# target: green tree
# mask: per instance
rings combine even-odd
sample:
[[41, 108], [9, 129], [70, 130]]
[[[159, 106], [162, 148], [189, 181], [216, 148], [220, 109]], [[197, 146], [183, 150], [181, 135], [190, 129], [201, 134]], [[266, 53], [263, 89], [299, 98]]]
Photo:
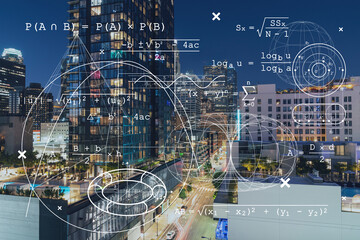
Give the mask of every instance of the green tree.
[[191, 192], [192, 190], [192, 185], [190, 182], [187, 186], [186, 190], [188, 191], [186, 192]]
[[53, 198], [54, 194], [53, 190], [49, 188], [45, 187], [47, 188], [44, 190], [42, 195], [46, 198], [51, 198], [49, 199]]
[[208, 161], [204, 163], [204, 171], [208, 173], [209, 173], [212, 168], [212, 166], [210, 162], [211, 161]]
[[334, 166], [334, 170], [340, 174], [346, 171], [347, 169], [347, 165], [342, 163], [336, 163]]
[[122, 168], [122, 165], [115, 162], [107, 162], [109, 163], [105, 163], [107, 164], [100, 167], [102, 168], [106, 171], [109, 171], [117, 169]]
[[186, 194], [186, 193], [185, 189], [181, 189], [179, 195], [179, 197], [183, 200], [187, 197]]
[[314, 160], [316, 161], [313, 161], [312, 169], [314, 169], [318, 170], [320, 174], [326, 174], [330, 173], [330, 169], [328, 169], [328, 163], [324, 161], [323, 162], [319, 160]]
[[215, 188], [218, 189], [220, 186], [222, 182], [223, 178], [225, 174], [225, 172], [217, 171], [219, 172], [216, 172], [214, 173], [212, 182]]
[[9, 195], [10, 193], [10, 191], [6, 188], [2, 187], [4, 188], [0, 188], [0, 194], [2, 194]]
[[214, 201], [218, 193], [218, 191], [215, 191], [213, 195], [213, 196]]
[[301, 157], [300, 157], [298, 163], [297, 161], [296, 171], [298, 175], [303, 175], [307, 173], [310, 173], [312, 171], [310, 165], [309, 165], [307, 160], [305, 158]]

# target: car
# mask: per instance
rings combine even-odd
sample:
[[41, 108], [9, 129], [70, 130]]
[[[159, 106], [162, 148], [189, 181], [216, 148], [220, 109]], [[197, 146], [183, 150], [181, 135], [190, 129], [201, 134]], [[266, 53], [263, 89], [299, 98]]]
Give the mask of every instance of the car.
[[176, 232], [175, 231], [171, 231], [167, 233], [166, 238], [168, 240], [174, 239], [174, 238], [176, 234]]

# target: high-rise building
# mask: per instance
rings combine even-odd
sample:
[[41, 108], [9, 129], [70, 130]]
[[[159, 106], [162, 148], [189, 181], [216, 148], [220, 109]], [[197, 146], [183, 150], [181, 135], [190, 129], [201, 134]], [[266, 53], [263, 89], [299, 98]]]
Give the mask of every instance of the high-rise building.
[[24, 93], [24, 88], [21, 86], [14, 86], [9, 93], [9, 115], [13, 115], [12, 116], [16, 115], [21, 116], [19, 115], [24, 116], [26, 112], [25, 111], [24, 98], [25, 100]]
[[228, 96], [227, 94], [228, 100], [228, 112], [232, 113], [234, 114], [238, 106], [238, 97], [237, 78], [237, 74], [236, 70], [232, 67], [228, 67], [226, 73], [226, 88], [228, 91]]
[[23, 63], [23, 59], [21, 51], [14, 49], [4, 49], [3, 53], [2, 54], [2, 58], [0, 58], [0, 83], [8, 84], [12, 87], [19, 86], [25, 87], [25, 66]]
[[5, 48], [3, 51], [2, 55], [2, 59], [4, 59], [12, 62], [16, 62], [20, 64], [23, 64], [23, 59], [21, 51], [13, 48]]
[[38, 132], [41, 128], [41, 123], [51, 122], [53, 114], [53, 97], [52, 93], [43, 93], [43, 89], [40, 83], [31, 83], [25, 90], [25, 109], [26, 117], [30, 111], [30, 115], [33, 119], [33, 130]]
[[23, 63], [23, 59], [21, 51], [11, 48], [5, 48], [0, 59], [0, 110], [0, 116], [11, 115], [21, 115], [23, 110], [23, 93], [25, 86], [25, 66]]
[[204, 66], [203, 73], [204, 71], [204, 83], [203, 83], [206, 88], [204, 91], [205, 98], [210, 100], [212, 102], [213, 106], [213, 111], [215, 112], [219, 112], [226, 113], [227, 111], [227, 98], [222, 96], [224, 95], [222, 94], [226, 89], [226, 82], [225, 78], [226, 74], [226, 68], [222, 66]]
[[237, 107], [238, 98], [237, 81], [237, 74], [234, 68], [226, 66], [215, 66], [204, 66], [204, 85], [208, 87], [204, 90], [205, 98], [209, 99], [213, 104], [213, 111], [228, 114], [235, 114]]
[[[155, 49], [154, 43], [155, 39], [174, 39], [174, 18], [173, 1], [148, 1], [116, 0], [112, 1], [100, 0], [93, 1], [87, 0], [69, 1], [69, 22], [75, 26], [69, 37], [70, 41], [68, 58], [63, 71], [70, 71], [62, 77], [62, 94], [72, 101], [65, 106], [67, 117], [70, 123], [69, 132], [69, 153], [70, 160], [78, 161], [78, 154], [90, 154], [90, 162], [104, 163], [114, 161], [133, 166], [146, 164], [148, 158], [155, 158], [168, 149], [162, 147], [166, 144], [174, 113], [171, 101], [172, 97], [167, 96], [165, 91], [155, 84], [149, 78], [136, 81], [139, 77], [147, 74], [147, 70], [167, 82], [173, 81], [174, 58], [172, 51], [173, 46], [164, 40], [161, 49]], [[149, 23], [164, 23], [164, 31], [149, 30]], [[109, 30], [105, 25], [112, 24], [117, 27]], [[99, 153], [96, 149], [103, 149]], [[126, 63], [116, 63], [122, 61]]]
[[9, 100], [10, 94], [13, 90], [13, 88], [9, 86], [9, 84], [0, 83], [0, 116], [5, 116], [9, 115], [9, 110], [10, 106], [9, 105]]
[[[180, 115], [185, 121], [189, 119], [192, 129], [197, 128], [198, 123], [201, 117], [201, 105], [202, 91], [195, 84], [202, 86], [202, 81], [196, 75], [187, 73], [183, 78], [175, 83], [175, 93], [178, 99], [176, 102], [176, 108]], [[185, 124], [188, 126], [188, 123]]]

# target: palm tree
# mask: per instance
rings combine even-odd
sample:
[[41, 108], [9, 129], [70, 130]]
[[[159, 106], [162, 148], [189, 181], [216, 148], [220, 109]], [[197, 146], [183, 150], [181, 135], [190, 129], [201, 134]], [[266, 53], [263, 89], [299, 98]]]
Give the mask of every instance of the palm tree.
[[339, 175], [343, 176], [341, 177], [341, 181], [344, 181], [344, 171], [348, 170], [347, 169], [347, 165], [342, 163], [336, 163], [334, 166], [334, 170], [339, 173]]
[[246, 159], [242, 165], [243, 167], [248, 168], [246, 169], [250, 172], [254, 171], [255, 167], [254, 162], [253, 164], [253, 160], [248, 159], [247, 161]]

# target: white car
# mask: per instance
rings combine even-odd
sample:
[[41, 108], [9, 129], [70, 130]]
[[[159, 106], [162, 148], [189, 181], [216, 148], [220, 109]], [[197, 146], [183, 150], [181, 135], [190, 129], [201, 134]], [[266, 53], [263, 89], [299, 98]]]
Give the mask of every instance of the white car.
[[171, 231], [167, 233], [166, 238], [168, 240], [174, 239], [175, 235], [176, 235], [175, 231]]

